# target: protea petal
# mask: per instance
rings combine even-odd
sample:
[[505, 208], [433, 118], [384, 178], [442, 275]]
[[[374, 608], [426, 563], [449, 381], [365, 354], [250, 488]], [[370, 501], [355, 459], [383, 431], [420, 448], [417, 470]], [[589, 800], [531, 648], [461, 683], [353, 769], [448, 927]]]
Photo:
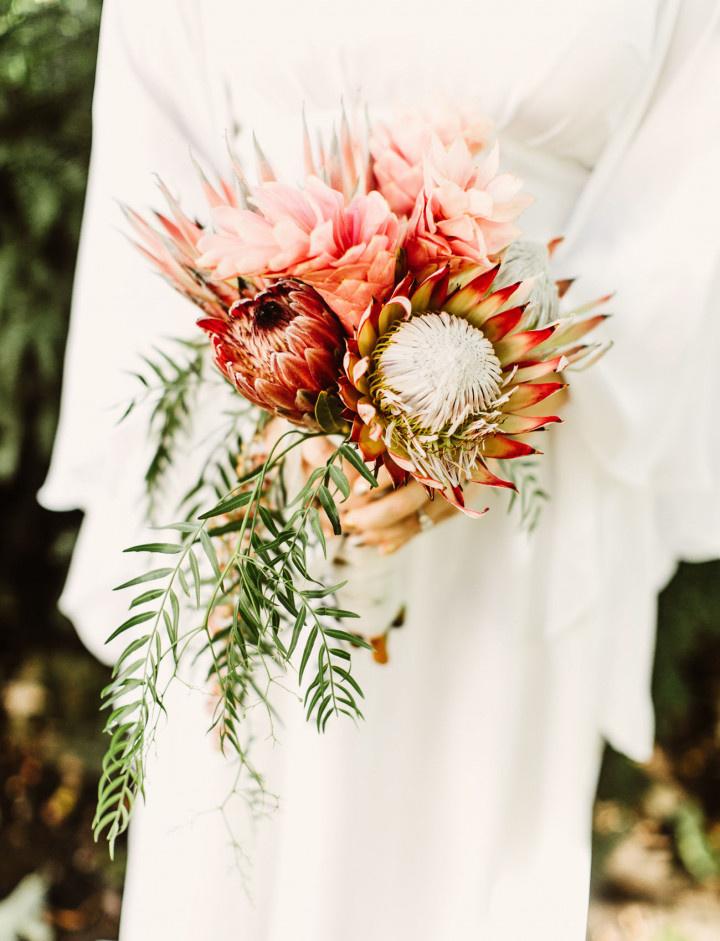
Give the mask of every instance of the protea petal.
[[545, 342], [554, 335], [556, 327], [552, 325], [543, 328], [517, 333], [502, 340], [495, 346], [496, 354], [504, 366], [510, 365], [522, 361], [531, 351]]
[[574, 308], [567, 312], [567, 317], [574, 317], [585, 313], [610, 301], [614, 296], [614, 292], [611, 292], [593, 300], [584, 303]]
[[546, 383], [527, 383], [514, 387], [508, 401], [503, 407], [506, 412], [513, 413], [527, 409], [541, 402], [562, 389], [567, 388], [567, 384], [562, 382], [550, 382]]
[[492, 473], [484, 463], [479, 461], [471, 479], [473, 483], [490, 486], [505, 488], [517, 491], [516, 485], [512, 482], [501, 478]]
[[502, 434], [494, 434], [485, 439], [482, 446], [482, 450], [484, 458], [492, 458], [502, 460], [512, 459], [530, 456], [539, 452], [532, 446], [515, 438], [507, 437]]
[[563, 420], [557, 416], [528, 416], [509, 414], [503, 420], [500, 426], [504, 434], [515, 435], [519, 435], [526, 434], [544, 427], [549, 424], [561, 422]]
[[578, 341], [605, 321], [611, 314], [603, 313], [588, 317], [580, 318], [569, 318], [558, 323], [557, 328], [553, 337], [553, 347], [559, 348]]
[[568, 365], [569, 361], [566, 354], [561, 354], [548, 360], [532, 363], [518, 368], [515, 373], [512, 380], [513, 384], [518, 384], [539, 379], [560, 372]]
[[338, 383], [338, 393], [343, 403], [351, 413], [357, 412], [357, 406], [362, 394], [353, 384], [342, 376]]
[[373, 351], [377, 343], [378, 337], [378, 333], [375, 325], [369, 317], [362, 324], [357, 333], [357, 344], [361, 357], [369, 356]]
[[379, 336], [384, 335], [390, 328], [395, 323], [408, 317], [412, 311], [412, 306], [410, 302], [407, 298], [399, 297], [394, 300], [388, 301], [381, 309], [378, 316], [377, 332]]
[[358, 444], [364, 459], [370, 461], [377, 459], [387, 449], [382, 438], [374, 435], [370, 426], [363, 424], [359, 433]]
[[454, 293], [444, 305], [443, 309], [458, 316], [462, 316], [467, 314], [478, 306], [486, 296], [501, 266], [497, 265], [473, 279], [458, 291]]
[[511, 297], [516, 300], [515, 294], [523, 287], [523, 282], [518, 282], [499, 289], [488, 296], [465, 314], [465, 318], [476, 327], [482, 328], [489, 319], [498, 312], [503, 310]]
[[483, 333], [490, 341], [494, 343], [500, 340], [513, 331], [520, 323], [523, 317], [525, 311], [525, 307], [514, 307], [495, 315], [485, 322], [482, 327]]
[[445, 265], [440, 268], [433, 274], [426, 278], [412, 294], [410, 298], [412, 312], [422, 311], [435, 308], [440, 309], [447, 296], [450, 275], [449, 266]]
[[461, 487], [455, 487], [442, 492], [443, 497], [465, 515], [471, 518], [480, 518], [488, 512], [489, 507], [486, 507], [481, 510], [475, 510], [467, 506], [465, 502]]

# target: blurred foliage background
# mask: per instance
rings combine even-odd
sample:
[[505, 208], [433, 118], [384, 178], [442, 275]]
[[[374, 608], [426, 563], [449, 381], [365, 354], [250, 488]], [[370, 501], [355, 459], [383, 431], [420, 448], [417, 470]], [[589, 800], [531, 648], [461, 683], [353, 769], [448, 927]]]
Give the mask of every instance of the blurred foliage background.
[[[36, 505], [35, 494], [46, 474], [56, 420], [73, 272], [91, 137], [90, 113], [100, 0], [0, 0], [0, 512], [3, 523], [0, 572], [0, 627], [3, 639], [0, 663], [0, 941], [67, 939], [86, 941], [116, 937], [123, 868], [122, 854], [111, 865], [104, 847], [93, 845], [89, 827], [101, 750], [97, 700], [107, 672], [88, 655], [55, 607], [80, 520], [78, 514], [49, 514]], [[662, 596], [654, 690], [658, 716], [658, 747], [652, 763], [640, 768], [609, 751], [604, 764], [595, 816], [595, 897], [591, 933], [594, 941], [699, 941], [720, 937], [720, 909], [714, 906], [720, 881], [720, 563], [683, 567]]]

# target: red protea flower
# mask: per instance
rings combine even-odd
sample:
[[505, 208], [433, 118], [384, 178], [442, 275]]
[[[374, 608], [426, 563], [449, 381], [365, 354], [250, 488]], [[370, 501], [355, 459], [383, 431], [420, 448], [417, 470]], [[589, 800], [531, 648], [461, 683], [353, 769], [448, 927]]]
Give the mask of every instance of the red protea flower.
[[464, 509], [462, 489], [467, 482], [514, 488], [513, 484], [499, 477], [493, 462], [532, 455], [536, 449], [524, 440], [527, 435], [561, 419], [545, 410], [546, 400], [567, 386], [561, 372], [570, 364], [600, 352], [603, 345], [578, 342], [605, 319], [605, 314], [582, 315], [588, 306], [536, 329], [527, 303], [532, 284], [520, 281], [497, 288], [495, 284], [501, 265], [480, 273], [476, 266], [453, 276], [446, 265], [418, 284], [407, 276], [387, 302], [370, 305], [345, 356], [345, 376], [340, 383], [340, 395], [354, 421], [353, 434], [366, 461], [382, 461], [398, 484], [410, 476]]
[[345, 345], [344, 334], [339, 320], [313, 288], [295, 279], [282, 279], [252, 298], [240, 300], [230, 309], [227, 317], [201, 319], [198, 325], [211, 335], [216, 365], [242, 396], [253, 403], [298, 424], [315, 424], [314, 414], [318, 396], [322, 393], [331, 393], [336, 389]]

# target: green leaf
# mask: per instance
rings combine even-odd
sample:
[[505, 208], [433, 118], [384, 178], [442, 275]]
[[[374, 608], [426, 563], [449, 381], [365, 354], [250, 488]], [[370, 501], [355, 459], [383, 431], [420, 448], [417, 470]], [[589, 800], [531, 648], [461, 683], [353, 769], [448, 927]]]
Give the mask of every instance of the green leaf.
[[342, 414], [344, 407], [339, 397], [323, 391], [318, 396], [315, 407], [315, 419], [322, 430], [328, 434], [345, 434], [348, 430], [348, 423], [343, 419]]
[[317, 638], [319, 631], [318, 627], [316, 624], [312, 629], [305, 645], [299, 668], [299, 680], [302, 681], [303, 675]]
[[349, 642], [353, 647], [357, 647], [372, 650], [372, 646], [359, 635], [350, 633], [339, 629], [327, 627], [323, 629], [325, 635], [334, 639]]
[[201, 598], [200, 592], [201, 590], [201, 579], [198, 562], [193, 549], [190, 549], [188, 553], [188, 560], [190, 564], [190, 570], [192, 575], [196, 606], [200, 608]]
[[344, 499], [348, 499], [350, 495], [351, 491], [350, 485], [347, 477], [344, 473], [338, 466], [331, 464], [329, 467], [330, 476], [338, 489], [341, 493]]
[[[357, 618], [361, 617], [358, 613], [347, 610], [333, 607], [321, 606], [317, 608], [316, 613], [321, 616], [333, 617], [338, 619]], [[330, 629], [326, 629], [326, 633], [330, 634]]]
[[117, 660], [116, 667], [123, 663], [126, 659], [139, 649], [145, 646], [151, 635], [147, 634], [135, 639], [135, 640], [125, 649]]
[[165, 594], [165, 590], [161, 588], [154, 589], [151, 589], [138, 596], [130, 603], [129, 608], [132, 609], [163, 596]]
[[346, 443], [340, 446], [340, 452], [343, 459], [353, 466], [364, 479], [374, 487], [378, 487], [378, 482], [372, 471], [363, 460], [361, 456], [353, 445]]
[[213, 569], [215, 576], [219, 579], [222, 574], [215, 550], [210, 538], [204, 529], [200, 531], [200, 538], [203, 549]]
[[342, 535], [342, 529], [338, 512], [334, 501], [328, 488], [323, 484], [318, 488], [317, 495], [319, 501], [333, 529], [334, 535]]
[[112, 590], [118, 591], [163, 578], [173, 573], [175, 569], [169, 568], [158, 568], [133, 578], [116, 587]]
[[210, 510], [200, 515], [198, 519], [205, 520], [230, 513], [247, 505], [254, 498], [254, 491], [247, 491], [234, 496], [222, 501]]
[[310, 507], [309, 512], [309, 519], [311, 527], [322, 549], [324, 557], [327, 557], [327, 549], [326, 538], [322, 528], [322, 525], [318, 511], [315, 507]]
[[306, 716], [309, 721], [315, 707], [323, 696], [325, 692], [325, 688], [319, 684], [306, 708]]
[[122, 633], [157, 616], [158, 612], [156, 611], [148, 611], [136, 615], [124, 622], [109, 636], [105, 642], [107, 644], [109, 643]]
[[288, 648], [288, 659], [291, 657], [297, 645], [302, 628], [305, 624], [307, 612], [305, 607], [302, 607], [299, 611], [295, 621], [290, 644]]
[[124, 552], [128, 553], [133, 552], [141, 552], [165, 554], [178, 554], [184, 549], [181, 545], [166, 543], [147, 543], [126, 548]]

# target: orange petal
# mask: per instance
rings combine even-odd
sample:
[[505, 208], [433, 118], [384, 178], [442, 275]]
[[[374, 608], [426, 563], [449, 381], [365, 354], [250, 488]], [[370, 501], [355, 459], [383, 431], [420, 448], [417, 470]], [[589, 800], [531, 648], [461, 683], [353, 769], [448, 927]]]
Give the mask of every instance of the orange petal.
[[338, 380], [338, 391], [341, 399], [345, 406], [355, 412], [357, 409], [357, 403], [361, 395], [360, 391], [353, 386], [345, 377]]
[[563, 298], [576, 279], [574, 278], [569, 278], [567, 279], [562, 279], [556, 280], [556, 285], [558, 292], [558, 297]]
[[373, 650], [372, 654], [374, 662], [381, 664], [386, 664], [389, 659], [387, 647], [387, 633], [368, 638]]
[[359, 433], [358, 443], [363, 457], [366, 461], [375, 459], [381, 455], [386, 449], [384, 442], [381, 437], [377, 439], [374, 436], [375, 432], [370, 429], [368, 425], [363, 425]]

